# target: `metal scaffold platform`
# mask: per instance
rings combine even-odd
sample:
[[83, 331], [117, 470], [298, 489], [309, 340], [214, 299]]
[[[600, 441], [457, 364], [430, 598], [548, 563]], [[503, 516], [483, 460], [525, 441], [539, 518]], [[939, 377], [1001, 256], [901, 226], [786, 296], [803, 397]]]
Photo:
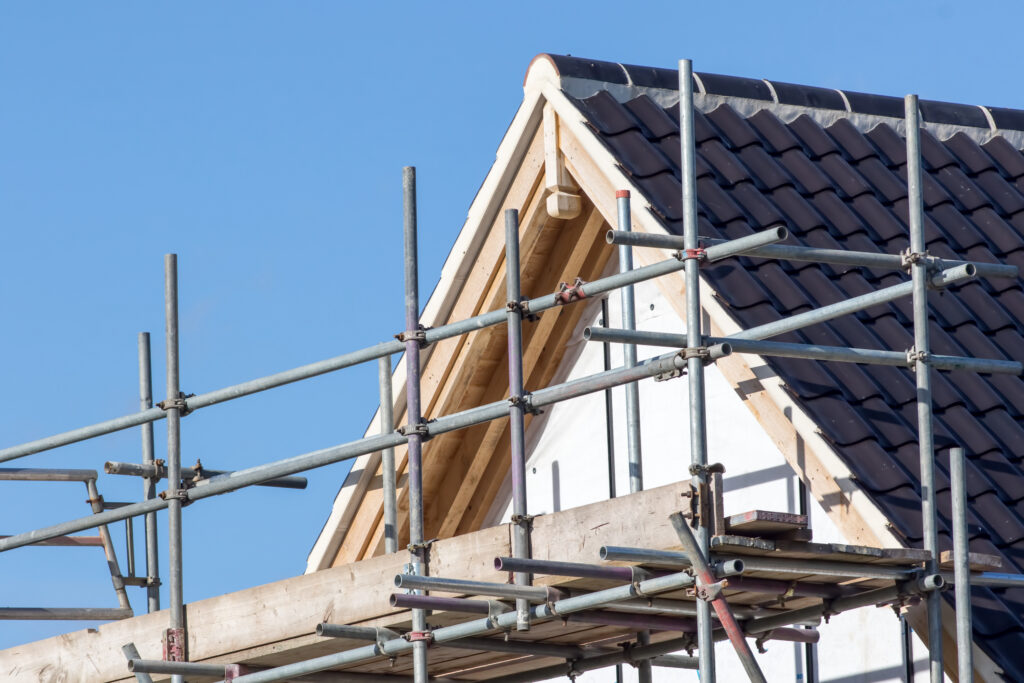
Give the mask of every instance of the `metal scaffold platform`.
[[[167, 380], [165, 401], [151, 405], [148, 336], [140, 339], [140, 412], [1, 450], [0, 463], [132, 427], [143, 428], [143, 463], [107, 462], [106, 472], [143, 478], [142, 502], [104, 506], [95, 489], [96, 472], [85, 478], [94, 514], [0, 539], [0, 551], [59, 541], [86, 529], [99, 528], [121, 606], [114, 618], [132, 616], [106, 525], [140, 516], [146, 519], [147, 576], [131, 580], [150, 589], [146, 629], [153, 630], [159, 607], [155, 511], [168, 509], [169, 608], [160, 627], [166, 651], [162, 660], [142, 659], [126, 637], [122, 665], [144, 683], [156, 677], [262, 683], [274, 681], [489, 680], [507, 683], [567, 676], [619, 664], [637, 665], [642, 683], [650, 680], [652, 667], [696, 669], [702, 681], [715, 681], [715, 641], [729, 641], [750, 681], [765, 681], [755, 651], [772, 641], [816, 643], [821, 620], [859, 607], [927, 603], [930, 680], [943, 680], [941, 590], [955, 587], [960, 680], [972, 679], [969, 587], [973, 585], [1023, 586], [1024, 575], [997, 573], [997, 558], [967, 553], [963, 449], [951, 449], [954, 554], [942, 556], [937, 542], [930, 373], [934, 370], [1021, 374], [1019, 362], [932, 354], [927, 321], [929, 293], [977, 277], [1018, 277], [1015, 266], [934, 259], [924, 248], [917, 98], [906, 97], [910, 243], [905, 253], [889, 255], [782, 245], [788, 234], [782, 225], [732, 241], [702, 240], [697, 234], [692, 66], [684, 59], [679, 69], [683, 236], [631, 233], [630, 192], [617, 192], [618, 226], [607, 237], [619, 250], [620, 272], [591, 282], [564, 283], [559, 291], [527, 300], [521, 295], [518, 211], [505, 211], [506, 308], [433, 328], [422, 327], [418, 292], [415, 171], [405, 168], [405, 328], [398, 339], [248, 382], [193, 396], [179, 391], [177, 263], [173, 253], [165, 258]], [[896, 366], [912, 369], [916, 378], [924, 541], [922, 550], [814, 543], [803, 515], [722, 509], [722, 466], [708, 461], [704, 377], [705, 367], [733, 353]], [[307, 470], [372, 453], [381, 453], [386, 556], [351, 564], [351, 574], [373, 589], [357, 598], [380, 606], [356, 619], [308, 621], [301, 651], [255, 653], [227, 661], [192, 661], [183, 600], [182, 505], [255, 485], [303, 488]], [[373, 360], [380, 364], [381, 434], [234, 472], [181, 466], [181, 418], [192, 411]], [[525, 418], [547, 406], [625, 385], [630, 495], [537, 519], [527, 509]], [[911, 280], [725, 337], [710, 337], [701, 329], [700, 266], [736, 256], [842, 264], [909, 272]], [[486, 544], [465, 536], [448, 540], [474, 572], [455, 576], [460, 562], [438, 560], [443, 544], [424, 537], [423, 443], [431, 437], [495, 420], [510, 421], [511, 523], [491, 531], [500, 553], [484, 555]], [[625, 345], [624, 366], [529, 392], [524, 389], [522, 320], [618, 290], [622, 292], [623, 328], [589, 327], [583, 337], [593, 343]], [[501, 324], [507, 325], [508, 398], [427, 421], [421, 411], [420, 354], [424, 346]], [[679, 459], [690, 478], [679, 485], [643, 491], [636, 383], [642, 379], [668, 380], [687, 377], [689, 446]], [[848, 348], [769, 341], [776, 336], [907, 296], [913, 300], [914, 348], [907, 350]], [[638, 283], [680, 271], [685, 275], [686, 334], [636, 331], [632, 287]], [[614, 514], [625, 520], [638, 508], [659, 511], [652, 528], [634, 535], [651, 545], [626, 547], [624, 534], [608, 531], [590, 538], [589, 557], [560, 557], [564, 536], [577, 533], [573, 515]], [[408, 445], [409, 546], [399, 551], [394, 447]], [[405, 355], [407, 424], [396, 428], [392, 413], [392, 355]], [[674, 256], [650, 266], [632, 268], [632, 248], [671, 249]], [[165, 418], [168, 426], [167, 462], [153, 460], [152, 423]], [[668, 347], [670, 352], [639, 362], [636, 345]], [[168, 488], [157, 496], [156, 484], [164, 478]]]

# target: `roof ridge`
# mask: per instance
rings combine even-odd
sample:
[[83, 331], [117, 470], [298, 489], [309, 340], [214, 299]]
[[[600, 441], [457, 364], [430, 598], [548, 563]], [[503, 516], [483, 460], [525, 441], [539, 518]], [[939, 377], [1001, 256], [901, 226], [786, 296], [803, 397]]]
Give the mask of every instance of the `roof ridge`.
[[[784, 120], [791, 120], [803, 114], [829, 122], [846, 117], [860, 127], [886, 123], [898, 129], [903, 118], [904, 103], [902, 98], [861, 92], [694, 71], [695, 88], [705, 101], [696, 104], [707, 110], [725, 102], [747, 116], [767, 108]], [[551, 64], [560, 79], [563, 90], [576, 98], [585, 98], [600, 90], [606, 90], [622, 102], [645, 94], [665, 107], [678, 100], [678, 72], [673, 69], [641, 66], [559, 55], [541, 54], [534, 61], [544, 59]], [[943, 139], [962, 131], [981, 143], [997, 135], [1003, 136], [1019, 149], [1024, 147], [1024, 110], [921, 99], [921, 119], [926, 128]]]

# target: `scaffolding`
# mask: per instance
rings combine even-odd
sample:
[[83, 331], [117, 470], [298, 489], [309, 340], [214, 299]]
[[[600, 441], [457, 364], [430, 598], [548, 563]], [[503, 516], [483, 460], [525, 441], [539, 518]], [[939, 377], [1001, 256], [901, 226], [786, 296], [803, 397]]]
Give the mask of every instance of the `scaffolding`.
[[[179, 388], [177, 256], [165, 256], [166, 399], [152, 405], [148, 334], [139, 337], [140, 412], [0, 450], [0, 463], [139, 425], [143, 432], [143, 464], [107, 462], [105, 471], [144, 479], [142, 502], [104, 505], [95, 488], [95, 471], [49, 471], [38, 476], [86, 481], [94, 514], [0, 539], [0, 552], [28, 545], [73, 543], [104, 546], [121, 606], [114, 615], [82, 610], [81, 618], [122, 618], [131, 615], [124, 584], [147, 586], [149, 611], [159, 609], [155, 511], [168, 509], [169, 617], [163, 660], [142, 660], [132, 642], [123, 645], [128, 669], [143, 683], [153, 674], [214, 677], [238, 683], [261, 683], [293, 679], [326, 680], [320, 672], [411, 654], [415, 683], [427, 683], [431, 648], [441, 646], [565, 660], [559, 664], [490, 679], [505, 682], [538, 680], [627, 663], [638, 665], [642, 682], [650, 680], [652, 666], [697, 669], [702, 681], [715, 681], [714, 642], [728, 639], [751, 681], [766, 681], [747, 639], [815, 643], [818, 631], [793, 626], [860, 607], [926, 600], [931, 681], [943, 680], [941, 588], [955, 585], [959, 680], [972, 680], [969, 586], [1024, 586], [1024, 575], [971, 571], [967, 549], [963, 448], [951, 448], [954, 536], [954, 572], [941, 570], [936, 532], [930, 370], [1021, 374], [1020, 362], [935, 355], [929, 349], [927, 318], [929, 292], [977, 277], [1018, 277], [1016, 266], [940, 260], [926, 253], [923, 232], [918, 102], [915, 95], [905, 97], [911, 244], [904, 253], [891, 255], [781, 245], [789, 233], [781, 226], [732, 241], [701, 239], [697, 233], [692, 65], [683, 59], [679, 68], [683, 236], [632, 233], [628, 191], [617, 192], [618, 229], [608, 232], [608, 242], [619, 247], [621, 272], [590, 282], [565, 283], [552, 294], [524, 300], [520, 288], [518, 211], [505, 212], [507, 307], [434, 328], [423, 328], [419, 316], [415, 170], [404, 170], [405, 330], [392, 341], [203, 394], [185, 396]], [[913, 369], [916, 378], [924, 549], [867, 563], [851, 557], [819, 559], [764, 553], [769, 544], [727, 536], [721, 505], [722, 466], [708, 463], [704, 379], [705, 366], [733, 353], [896, 366]], [[254, 485], [304, 488], [301, 472], [367, 454], [382, 453], [385, 552], [399, 552], [394, 447], [407, 443], [410, 535], [408, 571], [395, 577], [390, 606], [411, 610], [411, 628], [404, 631], [326, 623], [310, 624], [310, 634], [366, 642], [363, 646], [273, 668], [188, 662], [181, 553], [182, 505]], [[629, 492], [643, 490], [636, 383], [643, 378], [665, 379], [688, 376], [690, 440], [689, 512], [670, 515], [683, 552], [608, 546], [598, 558], [615, 565], [533, 559], [525, 474], [525, 415], [562, 401], [626, 386]], [[373, 360], [380, 362], [381, 434], [238, 471], [181, 467], [180, 418], [195, 410]], [[506, 417], [511, 422], [512, 556], [495, 558], [495, 569], [513, 575], [512, 584], [431, 576], [423, 526], [422, 443], [431, 437]], [[740, 255], [909, 271], [912, 280], [721, 338], [708, 337], [701, 328], [700, 265]], [[424, 422], [420, 399], [420, 350], [429, 344], [501, 324], [507, 325], [509, 398]], [[601, 326], [586, 329], [584, 338], [605, 345], [605, 371], [527, 393], [523, 386], [522, 320], [556, 308], [622, 290], [623, 329], [609, 329], [606, 305]], [[767, 341], [771, 337], [907, 296], [913, 299], [914, 347], [908, 351], [848, 348]], [[636, 331], [632, 285], [680, 271], [685, 275], [686, 335]], [[620, 626], [636, 635], [626, 647], [584, 647], [507, 638], [554, 619]], [[106, 524], [145, 517], [147, 576], [121, 577]], [[765, 613], [729, 601], [736, 591], [787, 594], [813, 599], [811, 604]], [[407, 424], [396, 429], [392, 412], [392, 355], [405, 352]], [[586, 593], [533, 584], [533, 574], [599, 579], [618, 584]], [[646, 267], [632, 268], [632, 247], [676, 250], [675, 256]], [[167, 463], [154, 460], [152, 423], [168, 420]], [[671, 347], [672, 352], [637, 362], [637, 344]], [[426, 616], [437, 609], [462, 616], [449, 625], [430, 627]], [[624, 365], [611, 369], [608, 347], [612, 342], [624, 345]], [[394, 676], [344, 671], [344, 680], [395, 680]], [[793, 581], [752, 576], [758, 572], [815, 577]], [[101, 530], [97, 542], [68, 535], [91, 528]], [[867, 581], [865, 591], [837, 583], [850, 577]], [[6, 470], [14, 479], [37, 470]], [[155, 494], [158, 480], [167, 479], [167, 491]], [[436, 592], [485, 598], [439, 597]], [[696, 649], [697, 657], [669, 654]]]

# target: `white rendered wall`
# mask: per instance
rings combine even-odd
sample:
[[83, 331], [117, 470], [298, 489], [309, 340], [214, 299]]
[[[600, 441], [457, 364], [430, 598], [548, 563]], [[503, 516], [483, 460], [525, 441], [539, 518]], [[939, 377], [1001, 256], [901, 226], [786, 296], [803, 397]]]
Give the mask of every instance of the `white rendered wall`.
[[[543, 514], [608, 499], [608, 483], [604, 393], [599, 393], [554, 406], [533, 422], [527, 435], [527, 481], [529, 513]], [[719, 371], [713, 366], [706, 370], [708, 461], [725, 465], [725, 507], [727, 514], [756, 509], [799, 512], [799, 483], [781, 454]], [[892, 610], [870, 607], [832, 617], [830, 625], [821, 624], [815, 681], [839, 683], [903, 682], [900, 625]], [[647, 489], [687, 479], [690, 459], [687, 402], [687, 381], [685, 377], [665, 382], [640, 382], [640, 409], [644, 485]], [[602, 345], [582, 342], [582, 327], [599, 324], [599, 301], [591, 302], [555, 383], [603, 371]], [[636, 287], [638, 329], [682, 333], [686, 328], [653, 283], [647, 282]], [[768, 681], [806, 681], [804, 645], [769, 641], [766, 654], [757, 655]], [[613, 389], [616, 489], [619, 496], [629, 492], [626, 455], [624, 388]], [[715, 649], [719, 683], [747, 680], [730, 645], [720, 642]], [[848, 542], [813, 499], [809, 506], [815, 542]], [[655, 681], [699, 681], [695, 671], [654, 668]], [[927, 681], [927, 653], [921, 641], [914, 637], [915, 681]], [[507, 521], [512, 513], [508, 489], [501, 492], [492, 511], [492, 522]], [[583, 674], [579, 680], [586, 683], [615, 681], [614, 668]], [[618, 293], [609, 296], [610, 326], [620, 327]], [[639, 347], [640, 360], [667, 352], [662, 348]], [[622, 347], [612, 346], [612, 367], [622, 366]], [[598, 557], [566, 557], [567, 561], [598, 562]], [[636, 680], [635, 670], [626, 665], [623, 679]]]

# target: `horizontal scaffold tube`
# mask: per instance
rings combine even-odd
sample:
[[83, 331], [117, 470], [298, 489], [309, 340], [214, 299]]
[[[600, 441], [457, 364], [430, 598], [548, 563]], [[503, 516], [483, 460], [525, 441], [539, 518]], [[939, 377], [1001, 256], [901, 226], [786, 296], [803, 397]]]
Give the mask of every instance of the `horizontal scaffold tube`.
[[[750, 353], [759, 355], [903, 367], [913, 367], [915, 361], [911, 359], [906, 351], [895, 351], [767, 341], [750, 339], [709, 337], [707, 343], [728, 343], [734, 353]], [[676, 348], [686, 347], [686, 335], [671, 333], [627, 330], [601, 327], [589, 327], [584, 330], [584, 339], [592, 342], [632, 344]], [[1020, 362], [995, 359], [979, 359], [967, 357], [930, 354], [927, 361], [934, 368], [940, 370], [960, 370], [987, 373], [1012, 374], [1016, 375], [1024, 372], [1024, 365]], [[748, 332], [756, 332], [756, 327]]]
[[39, 608], [17, 607], [1, 607], [0, 612], [0, 620], [24, 620], [97, 621], [129, 619], [135, 615], [130, 608], [65, 608], [45, 607]]
[[[612, 602], [676, 590], [692, 583], [692, 577], [685, 573], [679, 573], [595, 592], [531, 607], [531, 619], [539, 621], [602, 607]], [[319, 657], [236, 678], [236, 683], [266, 683], [285, 680], [306, 674], [364, 661], [381, 656], [394, 656], [411, 651], [413, 643], [403, 638], [395, 638], [382, 643], [369, 645], [351, 650]], [[517, 614], [515, 611], [432, 630], [432, 642], [440, 644], [473, 636], [479, 636], [487, 632], [512, 628], [516, 624]], [[657, 651], [657, 655], [668, 653], [680, 648], [676, 646], [670, 649]]]
[[0, 481], [24, 481], [85, 482], [98, 479], [96, 470], [86, 469], [49, 469], [27, 468], [0, 468]]
[[[241, 470], [210, 480], [207, 485], [182, 490], [182, 495], [189, 501], [199, 500], [308, 470], [397, 446], [406, 442], [407, 437], [397, 432], [375, 435], [344, 444]], [[682, 353], [670, 353], [647, 360], [634, 367], [615, 369], [539, 390], [526, 397], [532, 410], [649, 377], [671, 374], [685, 367], [686, 361]], [[0, 541], [0, 552], [166, 508], [169, 503], [160, 497], [9, 537]], [[426, 425], [429, 435], [434, 436], [508, 416], [508, 401], [498, 401], [493, 403], [438, 418]], [[711, 348], [712, 353], [726, 353], [723, 344]]]
[[[864, 563], [788, 558], [761, 557], [750, 555], [741, 558], [746, 571], [766, 571], [797, 574], [817, 574], [829, 576], [905, 581], [918, 575], [921, 571], [914, 567], [893, 567]], [[686, 553], [677, 551], [665, 551], [615, 546], [605, 546], [600, 549], [601, 560], [609, 561], [647, 563], [674, 568], [690, 567], [690, 560]], [[741, 559], [720, 556], [712, 549], [713, 561], [720, 562], [730, 559]]]
[[[159, 464], [145, 464], [107, 461], [104, 466], [104, 470], [107, 474], [165, 479], [167, 474], [166, 467]], [[193, 480], [196, 486], [206, 485], [213, 478], [234, 473], [232, 471], [215, 470], [201, 467], [198, 472], [202, 477], [196, 481], [197, 469], [190, 467], [181, 467], [182, 479]], [[258, 486], [294, 489], [305, 489], [309, 481], [304, 477], [283, 477], [281, 478], [260, 483]]]
[[[769, 258], [783, 260], [854, 266], [890, 270], [906, 270], [906, 265], [901, 255], [819, 248], [794, 245], [771, 244], [746, 250], [741, 255], [747, 257]], [[682, 235], [643, 233], [609, 230], [606, 237], [609, 244], [659, 248], [679, 250], [685, 248]], [[1018, 268], [1012, 265], [931, 258], [933, 267], [944, 269], [969, 263], [977, 267], [979, 277], [1018, 278]], [[729, 241], [720, 239], [701, 237], [700, 242], [710, 248]]]

